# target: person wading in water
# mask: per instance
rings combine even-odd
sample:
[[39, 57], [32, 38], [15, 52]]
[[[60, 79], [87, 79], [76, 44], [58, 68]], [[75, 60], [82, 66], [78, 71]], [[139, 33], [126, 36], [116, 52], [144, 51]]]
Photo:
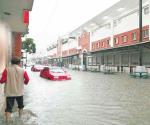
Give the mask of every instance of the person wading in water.
[[8, 67], [4, 70], [1, 78], [0, 83], [6, 83], [4, 89], [5, 94], [6, 98], [6, 107], [5, 111], [6, 121], [9, 122], [11, 118], [11, 115], [14, 104], [15, 99], [18, 105], [19, 113], [20, 118], [24, 107], [23, 100], [24, 88], [24, 84], [28, 85], [29, 79], [28, 75], [26, 71], [24, 71], [24, 69], [19, 66], [20, 62], [20, 59], [14, 58], [11, 60], [11, 63], [12, 65]]

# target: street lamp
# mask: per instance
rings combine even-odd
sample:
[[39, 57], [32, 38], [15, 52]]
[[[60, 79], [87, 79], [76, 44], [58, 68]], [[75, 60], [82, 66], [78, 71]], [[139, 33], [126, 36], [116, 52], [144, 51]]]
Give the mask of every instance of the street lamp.
[[27, 66], [27, 49], [25, 49], [26, 57], [26, 59], [25, 70]]
[[[139, 0], [139, 42], [142, 42], [143, 39], [142, 38], [143, 34], [142, 36], [142, 26], [143, 28], [142, 19], [142, 0]], [[139, 48], [139, 65], [142, 66], [142, 55], [143, 57], [142, 52], [142, 46], [140, 43]]]

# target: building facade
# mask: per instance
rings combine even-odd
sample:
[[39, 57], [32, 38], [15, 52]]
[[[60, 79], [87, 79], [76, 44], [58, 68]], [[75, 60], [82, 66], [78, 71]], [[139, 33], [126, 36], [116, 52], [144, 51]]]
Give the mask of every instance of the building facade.
[[[64, 38], [61, 39], [61, 48], [59, 45], [59, 51], [60, 49], [62, 54], [54, 53], [54, 49], [49, 50], [49, 54], [53, 53], [55, 56], [55, 59], [61, 60], [66, 67], [78, 69], [89, 70], [95, 70], [99, 71], [102, 64], [114, 68], [114, 70], [122, 72], [132, 72], [135, 67], [139, 65], [140, 56], [139, 49], [142, 45], [142, 65], [145, 65], [149, 71], [150, 65], [150, 47], [149, 36], [150, 36], [149, 32], [150, 28], [149, 29], [150, 21], [150, 0], [143, 0], [143, 16], [142, 41], [139, 40], [139, 17], [138, 0], [126, 1], [122, 0], [117, 3], [108, 9], [101, 13], [78, 28], [71, 32], [69, 38], [63, 42]], [[50, 60], [55, 60], [52, 56]], [[57, 44], [55, 48], [58, 48]], [[132, 1], [132, 5], [130, 4]], [[55, 61], [52, 62], [55, 63]]]

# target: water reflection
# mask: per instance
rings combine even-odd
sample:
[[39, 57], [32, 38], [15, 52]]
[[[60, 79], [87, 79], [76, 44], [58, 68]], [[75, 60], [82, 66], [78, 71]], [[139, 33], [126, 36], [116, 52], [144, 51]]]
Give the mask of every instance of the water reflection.
[[[74, 71], [70, 71], [73, 77], [71, 81], [54, 82], [40, 78], [38, 73], [30, 73], [31, 81], [30, 85], [26, 87], [25, 96], [26, 113], [25, 114], [21, 124], [26, 125], [36, 125], [34, 124], [41, 125], [149, 125], [150, 121], [149, 116], [150, 118], [150, 109], [149, 111], [150, 103], [150, 79], [133, 79], [128, 76], [123, 74], [119, 75], [105, 75], [98, 73], [82, 72]], [[17, 125], [17, 121], [15, 121], [15, 125]]]

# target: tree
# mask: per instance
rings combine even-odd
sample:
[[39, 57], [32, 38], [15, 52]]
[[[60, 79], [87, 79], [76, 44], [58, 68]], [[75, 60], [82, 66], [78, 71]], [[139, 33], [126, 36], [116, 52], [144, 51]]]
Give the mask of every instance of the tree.
[[25, 50], [26, 50], [26, 52], [32, 53], [36, 53], [36, 44], [35, 44], [33, 39], [31, 38], [26, 38], [26, 40], [22, 42], [22, 49]]

